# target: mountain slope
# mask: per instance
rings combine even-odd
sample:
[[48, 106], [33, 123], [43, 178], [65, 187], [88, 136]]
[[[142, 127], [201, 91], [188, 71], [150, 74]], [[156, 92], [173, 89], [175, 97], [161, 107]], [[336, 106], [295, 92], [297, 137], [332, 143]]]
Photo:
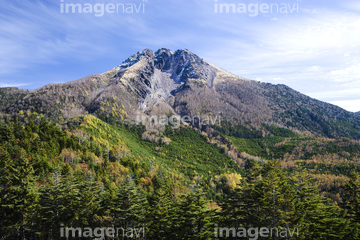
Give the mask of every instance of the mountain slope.
[[[120, 122], [125, 121], [134, 122], [138, 115], [148, 115], [177, 114], [181, 116], [219, 116], [223, 122], [233, 126], [240, 126], [247, 131], [256, 132], [255, 136], [264, 136], [272, 133], [269, 126], [273, 125], [279, 128], [287, 128], [305, 135], [312, 136], [341, 137], [360, 138], [360, 116], [330, 104], [313, 99], [298, 92], [284, 85], [276, 85], [249, 80], [236, 76], [209, 63], [187, 50], [178, 50], [174, 52], [167, 49], [160, 49], [156, 52], [146, 49], [131, 56], [120, 65], [103, 74], [89, 76], [79, 80], [67, 83], [47, 85], [23, 96], [13, 103], [6, 106], [5, 113], [15, 113], [21, 110], [29, 110], [38, 112], [53, 118], [71, 118], [89, 113], [108, 121]], [[223, 131], [236, 135], [239, 130], [230, 131], [226, 126]]]
[[26, 96], [29, 92], [28, 90], [21, 89], [14, 87], [10, 87], [6, 88], [0, 88], [0, 112], [3, 112], [6, 108], [10, 106], [20, 99]]

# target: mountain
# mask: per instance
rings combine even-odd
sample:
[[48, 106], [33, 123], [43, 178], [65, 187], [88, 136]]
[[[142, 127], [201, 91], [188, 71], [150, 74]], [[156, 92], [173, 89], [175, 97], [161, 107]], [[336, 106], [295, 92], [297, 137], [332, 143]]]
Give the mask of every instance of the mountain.
[[360, 114], [360, 110], [359, 112], [356, 112], [356, 114]]
[[[142, 237], [137, 234], [137, 239], [219, 239], [217, 230], [229, 225], [239, 228], [250, 226], [268, 226], [282, 230], [285, 221], [288, 229], [297, 228], [303, 239], [346, 239], [352, 239], [360, 233], [358, 222], [359, 210], [354, 208], [360, 200], [356, 189], [360, 189], [360, 164], [359, 115], [308, 97], [283, 85], [274, 85], [245, 79], [227, 72], [205, 61], [187, 50], [170, 51], [166, 48], [157, 51], [145, 50], [132, 56], [116, 67], [103, 74], [89, 76], [76, 81], [60, 84], [50, 84], [33, 91], [11, 88], [0, 89], [0, 173], [1, 197], [0, 212], [4, 216], [0, 226], [0, 235], [5, 239], [60, 239], [65, 226], [75, 226], [80, 237], [82, 230], [123, 224], [136, 227], [128, 233], [138, 232], [138, 226], [147, 226]], [[196, 124], [179, 128], [133, 125], [139, 115], [162, 115], [221, 116], [221, 125], [203, 126]], [[254, 211], [261, 217], [253, 218]]]
[[[223, 127], [219, 130], [231, 135], [246, 137], [259, 137], [283, 131], [287, 129], [303, 135], [314, 136], [360, 138], [360, 116], [330, 104], [313, 99], [284, 85], [276, 85], [250, 80], [237, 76], [211, 64], [187, 50], [178, 50], [174, 52], [163, 48], [154, 52], [150, 49], [146, 49], [131, 56], [116, 67], [102, 74], [92, 75], [75, 81], [58, 84], [49, 84], [30, 92], [23, 90], [10, 90], [15, 92], [12, 100], [6, 103], [1, 110], [6, 113], [10, 114], [28, 110], [43, 114], [51, 118], [72, 118], [90, 113], [104, 120], [111, 121], [123, 121], [134, 122], [137, 116], [142, 115], [158, 116], [164, 114], [177, 114], [181, 116], [214, 116], [221, 117]], [[1, 91], [10, 91], [8, 88]]]

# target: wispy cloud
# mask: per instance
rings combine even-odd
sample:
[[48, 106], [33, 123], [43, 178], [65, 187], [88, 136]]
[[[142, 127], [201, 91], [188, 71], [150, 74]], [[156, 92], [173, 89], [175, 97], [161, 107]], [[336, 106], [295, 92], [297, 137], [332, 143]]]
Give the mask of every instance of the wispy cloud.
[[55, 63], [65, 58], [76, 58], [83, 62], [100, 56], [106, 52], [110, 52], [114, 46], [107, 44], [111, 39], [114, 43], [117, 37], [120, 41], [123, 36], [128, 36], [142, 30], [144, 27], [141, 19], [128, 18], [125, 16], [119, 19], [119, 15], [107, 15], [99, 19], [93, 15], [64, 14], [60, 14], [60, 2], [53, 1], [44, 3], [40, 1], [23, 1], [15, 0], [2, 6], [0, 23], [0, 57], [6, 61], [0, 61], [0, 74], [6, 74], [15, 73], [21, 69], [26, 68], [30, 68], [37, 64], [47, 63], [51, 62]]
[[30, 83], [19, 84], [15, 83], [14, 84], [8, 83], [0, 83], [0, 87], [2, 88], [7, 87], [21, 87], [30, 85]]
[[359, 107], [357, 106], [360, 106], [360, 99], [356, 99], [352, 100], [347, 100], [331, 101], [329, 102], [335, 105], [343, 107], [343, 108], [349, 110], [347, 111], [357, 112], [359, 111]]
[[[190, 0], [186, 2], [179, 0], [137, 0], [121, 1], [121, 3], [146, 3], [146, 14], [105, 14], [102, 18], [89, 14], [60, 14], [60, 1], [41, 0], [13, 0], [4, 2], [0, 12], [0, 79], [19, 84], [29, 81], [39, 86], [53, 81], [57, 82], [79, 78], [84, 74], [103, 72], [119, 63], [132, 53], [145, 48], [155, 49], [165, 47], [175, 50], [179, 48], [187, 48], [207, 60], [238, 75], [267, 82], [286, 84], [299, 91], [322, 100], [336, 102], [349, 110], [349, 105], [357, 102], [340, 102], [355, 99], [346, 92], [346, 89], [359, 89], [360, 65], [360, 10], [358, 1], [352, 0], [339, 1], [333, 0], [312, 2], [288, 0], [282, 1], [290, 4], [299, 3], [300, 12], [291, 14], [262, 14], [256, 17], [250, 17], [245, 14], [214, 14], [214, 1], [202, 0]], [[79, 0], [75, 2], [110, 2], [119, 3], [118, 0]], [[256, 0], [260, 3], [265, 1]]]

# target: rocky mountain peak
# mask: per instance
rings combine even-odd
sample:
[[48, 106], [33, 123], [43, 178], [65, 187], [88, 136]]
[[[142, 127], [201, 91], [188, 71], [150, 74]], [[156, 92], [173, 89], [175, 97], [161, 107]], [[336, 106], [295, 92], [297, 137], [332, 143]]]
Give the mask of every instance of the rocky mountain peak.
[[[169, 76], [168, 80], [175, 84], [187, 83], [190, 81], [193, 83], [198, 81], [202, 83], [198, 86], [207, 86], [212, 89], [214, 80], [218, 71], [218, 69], [211, 65], [195, 54], [186, 49], [179, 49], [174, 52], [169, 49], [161, 48], [154, 52], [150, 49], [146, 49], [131, 56], [111, 71], [117, 73], [116, 76], [123, 77], [123, 71], [141, 62], [141, 66], [147, 66], [146, 68], [150, 71], [149, 74], [154, 74], [155, 69], [160, 72]], [[150, 83], [148, 78], [146, 81]], [[146, 59], [146, 61], [141, 61]]]
[[154, 52], [150, 49], [143, 49], [145, 50], [136, 53], [132, 55], [115, 68], [118, 71], [120, 71], [127, 68], [132, 66], [142, 60], [148, 58], [154, 58]]
[[174, 53], [170, 50], [165, 48], [162, 48], [155, 52], [155, 61], [154, 63], [156, 68], [163, 71], [168, 71], [171, 67], [171, 62], [170, 60]]
[[216, 75], [217, 70], [201, 58], [195, 54], [186, 49], [180, 49], [174, 52], [168, 49], [159, 49], [155, 54], [155, 67], [160, 70], [164, 72], [171, 73], [173, 78], [176, 83], [181, 83], [186, 82], [190, 79], [195, 79], [205, 81], [207, 86], [211, 88], [213, 86], [213, 82]]

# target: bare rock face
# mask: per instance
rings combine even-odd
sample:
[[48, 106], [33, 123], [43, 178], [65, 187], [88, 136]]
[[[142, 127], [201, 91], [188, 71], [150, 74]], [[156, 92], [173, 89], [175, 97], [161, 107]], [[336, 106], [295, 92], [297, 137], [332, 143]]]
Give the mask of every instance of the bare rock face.
[[[50, 84], [31, 92], [17, 89], [0, 89], [1, 112], [12, 113], [29, 110], [38, 112], [53, 118], [70, 118], [90, 113], [108, 121], [130, 122], [134, 123], [139, 115], [155, 116], [170, 115], [194, 117], [219, 119], [228, 126], [228, 131], [231, 131], [231, 126], [240, 126], [261, 135], [265, 135], [269, 133], [267, 126], [274, 125], [282, 129], [290, 129], [301, 134], [331, 137], [348, 137], [360, 139], [360, 114], [351, 113], [333, 105], [316, 100], [302, 94], [284, 85], [275, 85], [246, 79], [230, 73], [205, 61], [198, 56], [185, 49], [174, 51], [162, 48], [154, 52], [148, 48], [131, 56], [119, 65], [105, 73], [86, 77], [79, 80], [61, 84]], [[188, 123], [201, 127], [198, 123], [190, 122]]]

